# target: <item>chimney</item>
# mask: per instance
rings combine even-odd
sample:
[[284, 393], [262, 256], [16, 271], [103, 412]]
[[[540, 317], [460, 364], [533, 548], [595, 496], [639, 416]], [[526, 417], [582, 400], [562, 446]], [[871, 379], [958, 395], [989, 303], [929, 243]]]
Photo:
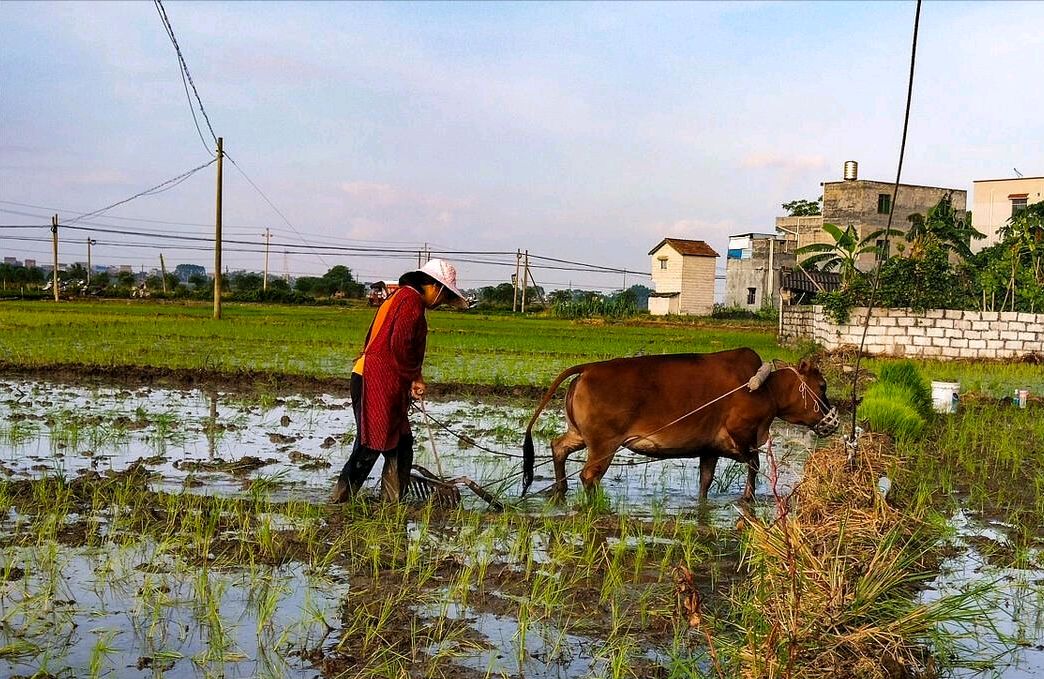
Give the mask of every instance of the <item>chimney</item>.
[[858, 179], [858, 161], [850, 160], [844, 163], [844, 181], [854, 181]]

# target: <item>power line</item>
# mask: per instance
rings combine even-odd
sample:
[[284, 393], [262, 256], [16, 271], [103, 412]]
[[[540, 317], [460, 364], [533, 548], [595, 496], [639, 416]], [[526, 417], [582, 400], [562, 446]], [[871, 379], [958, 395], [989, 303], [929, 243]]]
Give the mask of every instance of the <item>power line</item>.
[[[161, 0], [153, 0], [165, 28], [166, 32], [174, 47], [178, 58], [182, 74], [183, 84], [186, 78], [195, 96], [202, 114], [215, 144], [217, 143], [217, 136], [208, 117], [197, 89], [192, 78], [180, 47], [175, 36], [171, 23], [163, 6]], [[201, 140], [211, 155], [214, 155], [204, 138], [193, 109], [191, 99], [189, 99], [190, 111]], [[188, 98], [188, 92], [186, 88], [186, 95]]]
[[89, 217], [99, 215], [114, 208], [132, 201], [140, 197], [162, 193], [175, 187], [190, 177], [197, 172], [216, 162], [216, 159], [211, 159], [210, 161], [150, 188], [124, 199], [100, 209], [73, 218], [68, 223], [63, 225], [66, 228], [71, 228], [70, 225]]

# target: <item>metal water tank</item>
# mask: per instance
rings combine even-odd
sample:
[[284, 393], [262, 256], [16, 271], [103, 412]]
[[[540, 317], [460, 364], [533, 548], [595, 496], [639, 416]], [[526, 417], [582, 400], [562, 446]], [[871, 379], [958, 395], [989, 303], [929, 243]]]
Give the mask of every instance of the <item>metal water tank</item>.
[[853, 160], [844, 162], [844, 181], [854, 181], [858, 179], [858, 162]]

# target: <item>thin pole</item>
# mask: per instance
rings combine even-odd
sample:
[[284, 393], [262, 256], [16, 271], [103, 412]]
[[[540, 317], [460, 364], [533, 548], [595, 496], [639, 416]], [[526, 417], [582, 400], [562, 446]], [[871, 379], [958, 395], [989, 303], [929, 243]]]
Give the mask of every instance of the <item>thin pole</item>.
[[165, 296], [168, 293], [165, 263], [164, 258], [161, 252], [159, 256], [160, 260], [161, 270], [162, 290]]
[[518, 287], [520, 279], [520, 273], [521, 251], [519, 248], [516, 253], [516, 270], [513, 282], [513, 305], [512, 309], [513, 313], [517, 311], [518, 299]]
[[527, 293], [529, 268], [528, 249], [524, 253], [523, 279], [522, 283], [521, 304], [521, 312], [525, 313]]
[[59, 301], [59, 281], [58, 272], [59, 268], [58, 251], [58, 214], [52, 216], [52, 230], [53, 253], [53, 268], [52, 279], [53, 295], [55, 303]]
[[220, 320], [222, 315], [221, 300], [222, 276], [221, 272], [222, 260], [222, 170], [223, 148], [223, 137], [218, 137], [217, 144], [216, 201], [215, 233], [214, 276], [213, 319]]
[[90, 284], [91, 277], [92, 271], [92, 246], [95, 242], [92, 238], [88, 237], [86, 240], [87, 248], [87, 280], [86, 280], [88, 287]]
[[264, 270], [263, 291], [267, 291], [268, 276], [269, 268], [269, 249], [271, 233], [270, 235], [270, 229], [266, 227], [266, 231], [264, 235], [265, 239], [265, 247]]

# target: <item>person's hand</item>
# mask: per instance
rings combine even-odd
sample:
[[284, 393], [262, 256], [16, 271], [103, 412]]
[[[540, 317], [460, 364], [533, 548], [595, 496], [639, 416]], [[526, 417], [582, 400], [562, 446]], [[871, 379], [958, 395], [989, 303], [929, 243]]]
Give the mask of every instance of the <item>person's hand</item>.
[[421, 379], [417, 379], [412, 382], [411, 387], [411, 394], [414, 399], [422, 399], [426, 392], [426, 383]]

